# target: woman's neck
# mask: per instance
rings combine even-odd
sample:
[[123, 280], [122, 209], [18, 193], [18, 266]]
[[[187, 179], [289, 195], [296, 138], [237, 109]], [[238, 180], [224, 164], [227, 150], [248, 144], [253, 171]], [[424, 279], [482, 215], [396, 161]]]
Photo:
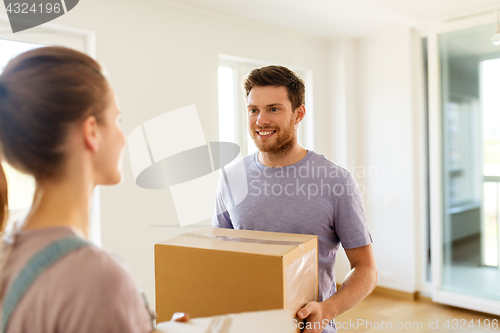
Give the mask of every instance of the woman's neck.
[[38, 182], [36, 188], [32, 206], [27, 216], [23, 228], [28, 230], [59, 226], [73, 227], [88, 238], [89, 216], [89, 210], [94, 186], [85, 181], [81, 178], [77, 179], [73, 179], [63, 180], [55, 182]]

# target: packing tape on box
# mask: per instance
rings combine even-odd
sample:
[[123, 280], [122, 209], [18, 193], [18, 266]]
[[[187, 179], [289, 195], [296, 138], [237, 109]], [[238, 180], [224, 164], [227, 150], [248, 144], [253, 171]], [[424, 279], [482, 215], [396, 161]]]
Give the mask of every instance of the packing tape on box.
[[273, 240], [267, 240], [247, 238], [235, 237], [224, 236], [218, 235], [200, 234], [192, 232], [186, 233], [180, 235], [180, 236], [211, 240], [220, 241], [238, 242], [263, 244], [274, 245], [295, 246], [299, 246], [302, 251], [303, 247], [302, 242], [283, 241]]
[[227, 315], [219, 317], [213, 318], [206, 332], [204, 333], [229, 333], [230, 331], [231, 325], [233, 321], [234, 315], [230, 314], [231, 315]]
[[[317, 253], [316, 249], [313, 249], [297, 259], [286, 268], [287, 302], [287, 309], [300, 309], [308, 302], [312, 300], [318, 301], [315, 291], [315, 287], [317, 283], [316, 266], [315, 264]], [[304, 290], [308, 290], [312, 293], [304, 293]]]

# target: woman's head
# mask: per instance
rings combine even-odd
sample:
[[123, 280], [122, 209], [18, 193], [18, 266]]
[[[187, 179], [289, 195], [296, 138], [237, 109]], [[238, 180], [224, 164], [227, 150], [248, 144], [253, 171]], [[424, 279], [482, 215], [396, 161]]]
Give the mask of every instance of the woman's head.
[[[121, 118], [114, 92], [110, 88], [109, 95], [109, 103], [103, 114], [103, 121], [100, 125], [95, 117], [90, 116], [84, 119], [81, 124], [77, 124], [80, 130], [77, 130], [75, 135], [77, 142], [75, 146], [85, 152], [91, 162], [94, 184], [112, 185], [121, 181], [121, 173], [119, 169], [120, 161], [125, 143], [125, 137], [118, 123]], [[79, 143], [82, 137], [84, 144]]]
[[[37, 181], [55, 180], [63, 173], [68, 157], [67, 141], [70, 133], [78, 124], [89, 127], [99, 128], [99, 139], [113, 140], [117, 142], [116, 147], [109, 148], [108, 155], [112, 153], [116, 155], [117, 146], [121, 143], [120, 152], [124, 143], [123, 135], [117, 127], [111, 114], [117, 111], [112, 90], [103, 74], [100, 66], [94, 59], [80, 52], [61, 47], [46, 47], [32, 50], [17, 56], [8, 63], [0, 77], [0, 145], [3, 156], [8, 163], [23, 172], [34, 176]], [[101, 143], [101, 152], [95, 156], [93, 164], [97, 167], [104, 165], [109, 169], [110, 161], [105, 161], [104, 147]], [[101, 183], [113, 183], [117, 180], [103, 179]], [[89, 143], [87, 138], [83, 138], [87, 146]], [[0, 183], [0, 192], [4, 191]], [[4, 206], [0, 200], [0, 207]]]
[[10, 164], [20, 170], [32, 175], [37, 179], [56, 178], [63, 165], [64, 155], [62, 148], [71, 124], [92, 114], [101, 123], [103, 119], [103, 112], [109, 104], [109, 86], [97, 62], [83, 53], [60, 47], [49, 47], [35, 49], [24, 53], [11, 60], [0, 76], [0, 139], [3, 155]]

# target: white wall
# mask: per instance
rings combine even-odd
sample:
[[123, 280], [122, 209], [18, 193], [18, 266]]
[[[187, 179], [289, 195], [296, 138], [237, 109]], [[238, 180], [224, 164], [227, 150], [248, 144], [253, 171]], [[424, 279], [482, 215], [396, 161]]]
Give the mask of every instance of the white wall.
[[379, 272], [379, 285], [413, 293], [416, 289], [416, 274], [418, 270], [417, 239], [417, 226], [420, 222], [420, 165], [422, 156], [419, 155], [420, 137], [418, 123], [418, 109], [415, 101], [418, 90], [414, 62], [416, 61], [414, 40], [416, 36], [409, 30], [405, 30], [362, 39], [359, 43], [359, 70], [361, 79], [358, 94], [360, 103], [358, 128], [359, 138], [359, 150], [362, 166], [376, 166], [378, 173], [360, 181], [366, 188], [364, 202], [374, 241], [374, 246]]
[[[421, 210], [423, 183], [422, 165], [424, 158], [422, 152], [424, 122], [419, 103], [419, 65], [418, 49], [419, 37], [409, 30], [405, 30], [357, 39], [342, 37], [328, 39], [329, 119], [328, 158], [352, 172], [364, 193], [364, 203], [370, 228], [374, 241], [374, 247], [379, 273], [378, 285], [408, 292], [416, 292], [420, 266], [419, 243], [422, 219]], [[336, 265], [336, 283], [342, 282], [350, 268], [344, 252], [340, 250]]]
[[[105, 67], [118, 97], [123, 115], [122, 126], [126, 135], [145, 121], [170, 110], [191, 104], [196, 104], [207, 141], [218, 141], [217, 96], [217, 70], [219, 53], [311, 69], [313, 73], [315, 116], [318, 125], [315, 131], [316, 151], [324, 152], [326, 145], [321, 139], [326, 135], [324, 116], [326, 105], [326, 74], [323, 69], [326, 63], [326, 43], [322, 39], [283, 29], [156, 1], [112, 0], [88, 0], [80, 2], [72, 11], [52, 22], [53, 24], [95, 31], [97, 58]], [[151, 302], [154, 297], [154, 272], [153, 247], [155, 243], [186, 231], [178, 227], [177, 218], [171, 198], [167, 191], [144, 190], [135, 186], [131, 170], [128, 153], [124, 157], [124, 182], [118, 186], [101, 188], [102, 224], [102, 246], [117, 252], [129, 265]], [[172, 124], [183, 128], [186, 124]], [[161, 228], [152, 225], [169, 225]], [[187, 136], [190, 128], [185, 128]]]
[[[333, 37], [328, 40], [327, 58], [328, 62], [328, 124], [329, 128], [327, 140], [328, 152], [325, 156], [335, 163], [351, 171], [356, 171], [361, 164], [359, 153], [359, 131], [358, 127], [359, 121], [359, 83], [361, 79], [358, 75], [358, 46], [359, 42], [356, 38], [346, 37]], [[351, 267], [341, 246], [338, 253], [335, 268], [336, 284], [341, 284]], [[352, 172], [358, 183], [362, 182], [355, 172]]]
[[[74, 10], [52, 22], [58, 25], [95, 31], [97, 58], [105, 67], [119, 98], [123, 117], [122, 125], [126, 134], [145, 121], [170, 110], [194, 103], [198, 109], [207, 141], [218, 140], [217, 97], [217, 70], [219, 53], [311, 69], [313, 73], [315, 124], [315, 150], [340, 165], [348, 168], [373, 167], [370, 178], [357, 177], [358, 182], [365, 187], [364, 201], [373, 238], [379, 272], [393, 274], [393, 282], [379, 280], [379, 285], [410, 292], [416, 291], [416, 273], [418, 269], [416, 234], [419, 218], [419, 190], [418, 125], [415, 103], [415, 62], [411, 31], [402, 31], [361, 39], [341, 37], [326, 40], [279, 28], [158, 1], [114, 0], [87, 0], [79, 3]], [[139, 189], [134, 183], [127, 152], [124, 157], [124, 181], [120, 185], [102, 189], [102, 242], [104, 247], [117, 252], [130, 266], [151, 301], [154, 297], [153, 244], [186, 231], [180, 227], [169, 192]], [[342, 282], [349, 268], [345, 255], [340, 252], [336, 269], [337, 282]], [[178, 127], [186, 124], [171, 124]]]
[[[374, 242], [374, 247], [379, 273], [378, 285], [407, 292], [415, 292], [418, 288], [420, 269], [419, 243], [422, 219], [421, 210], [424, 175], [422, 165], [425, 160], [422, 153], [424, 122], [422, 111], [418, 102], [420, 90], [418, 49], [419, 37], [409, 30], [405, 30], [357, 39], [342, 37], [328, 39], [329, 119], [328, 158], [352, 172], [364, 193], [363, 197], [368, 221]], [[339, 251], [335, 270], [337, 283], [341, 283], [350, 269], [348, 261], [343, 251]]]
[[330, 110], [328, 117], [329, 135], [327, 140], [329, 157], [333, 161], [340, 166], [352, 169], [352, 165], [359, 162], [358, 138], [359, 134], [356, 128], [356, 124], [358, 121], [358, 86], [359, 82], [358, 71], [358, 43], [357, 39], [349, 37], [335, 37], [328, 39], [327, 57], [328, 61], [328, 106]]

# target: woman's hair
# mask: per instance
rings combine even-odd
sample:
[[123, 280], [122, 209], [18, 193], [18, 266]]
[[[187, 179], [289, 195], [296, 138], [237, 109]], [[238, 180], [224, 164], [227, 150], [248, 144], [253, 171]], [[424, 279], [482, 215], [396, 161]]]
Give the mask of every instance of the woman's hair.
[[3, 233], [5, 225], [4, 221], [6, 220], [8, 208], [8, 194], [6, 178], [1, 163], [0, 165], [0, 233]]
[[[102, 124], [104, 116], [103, 112], [109, 104], [109, 86], [100, 66], [94, 59], [80, 52], [62, 47], [45, 47], [27, 51], [14, 58], [9, 62], [0, 76], [0, 151], [7, 162], [20, 171], [32, 175], [37, 180], [53, 179], [60, 175], [66, 158], [63, 148], [71, 124], [90, 116], [95, 116], [98, 122]], [[7, 186], [4, 173], [0, 163], [0, 231], [3, 230], [8, 209]]]

